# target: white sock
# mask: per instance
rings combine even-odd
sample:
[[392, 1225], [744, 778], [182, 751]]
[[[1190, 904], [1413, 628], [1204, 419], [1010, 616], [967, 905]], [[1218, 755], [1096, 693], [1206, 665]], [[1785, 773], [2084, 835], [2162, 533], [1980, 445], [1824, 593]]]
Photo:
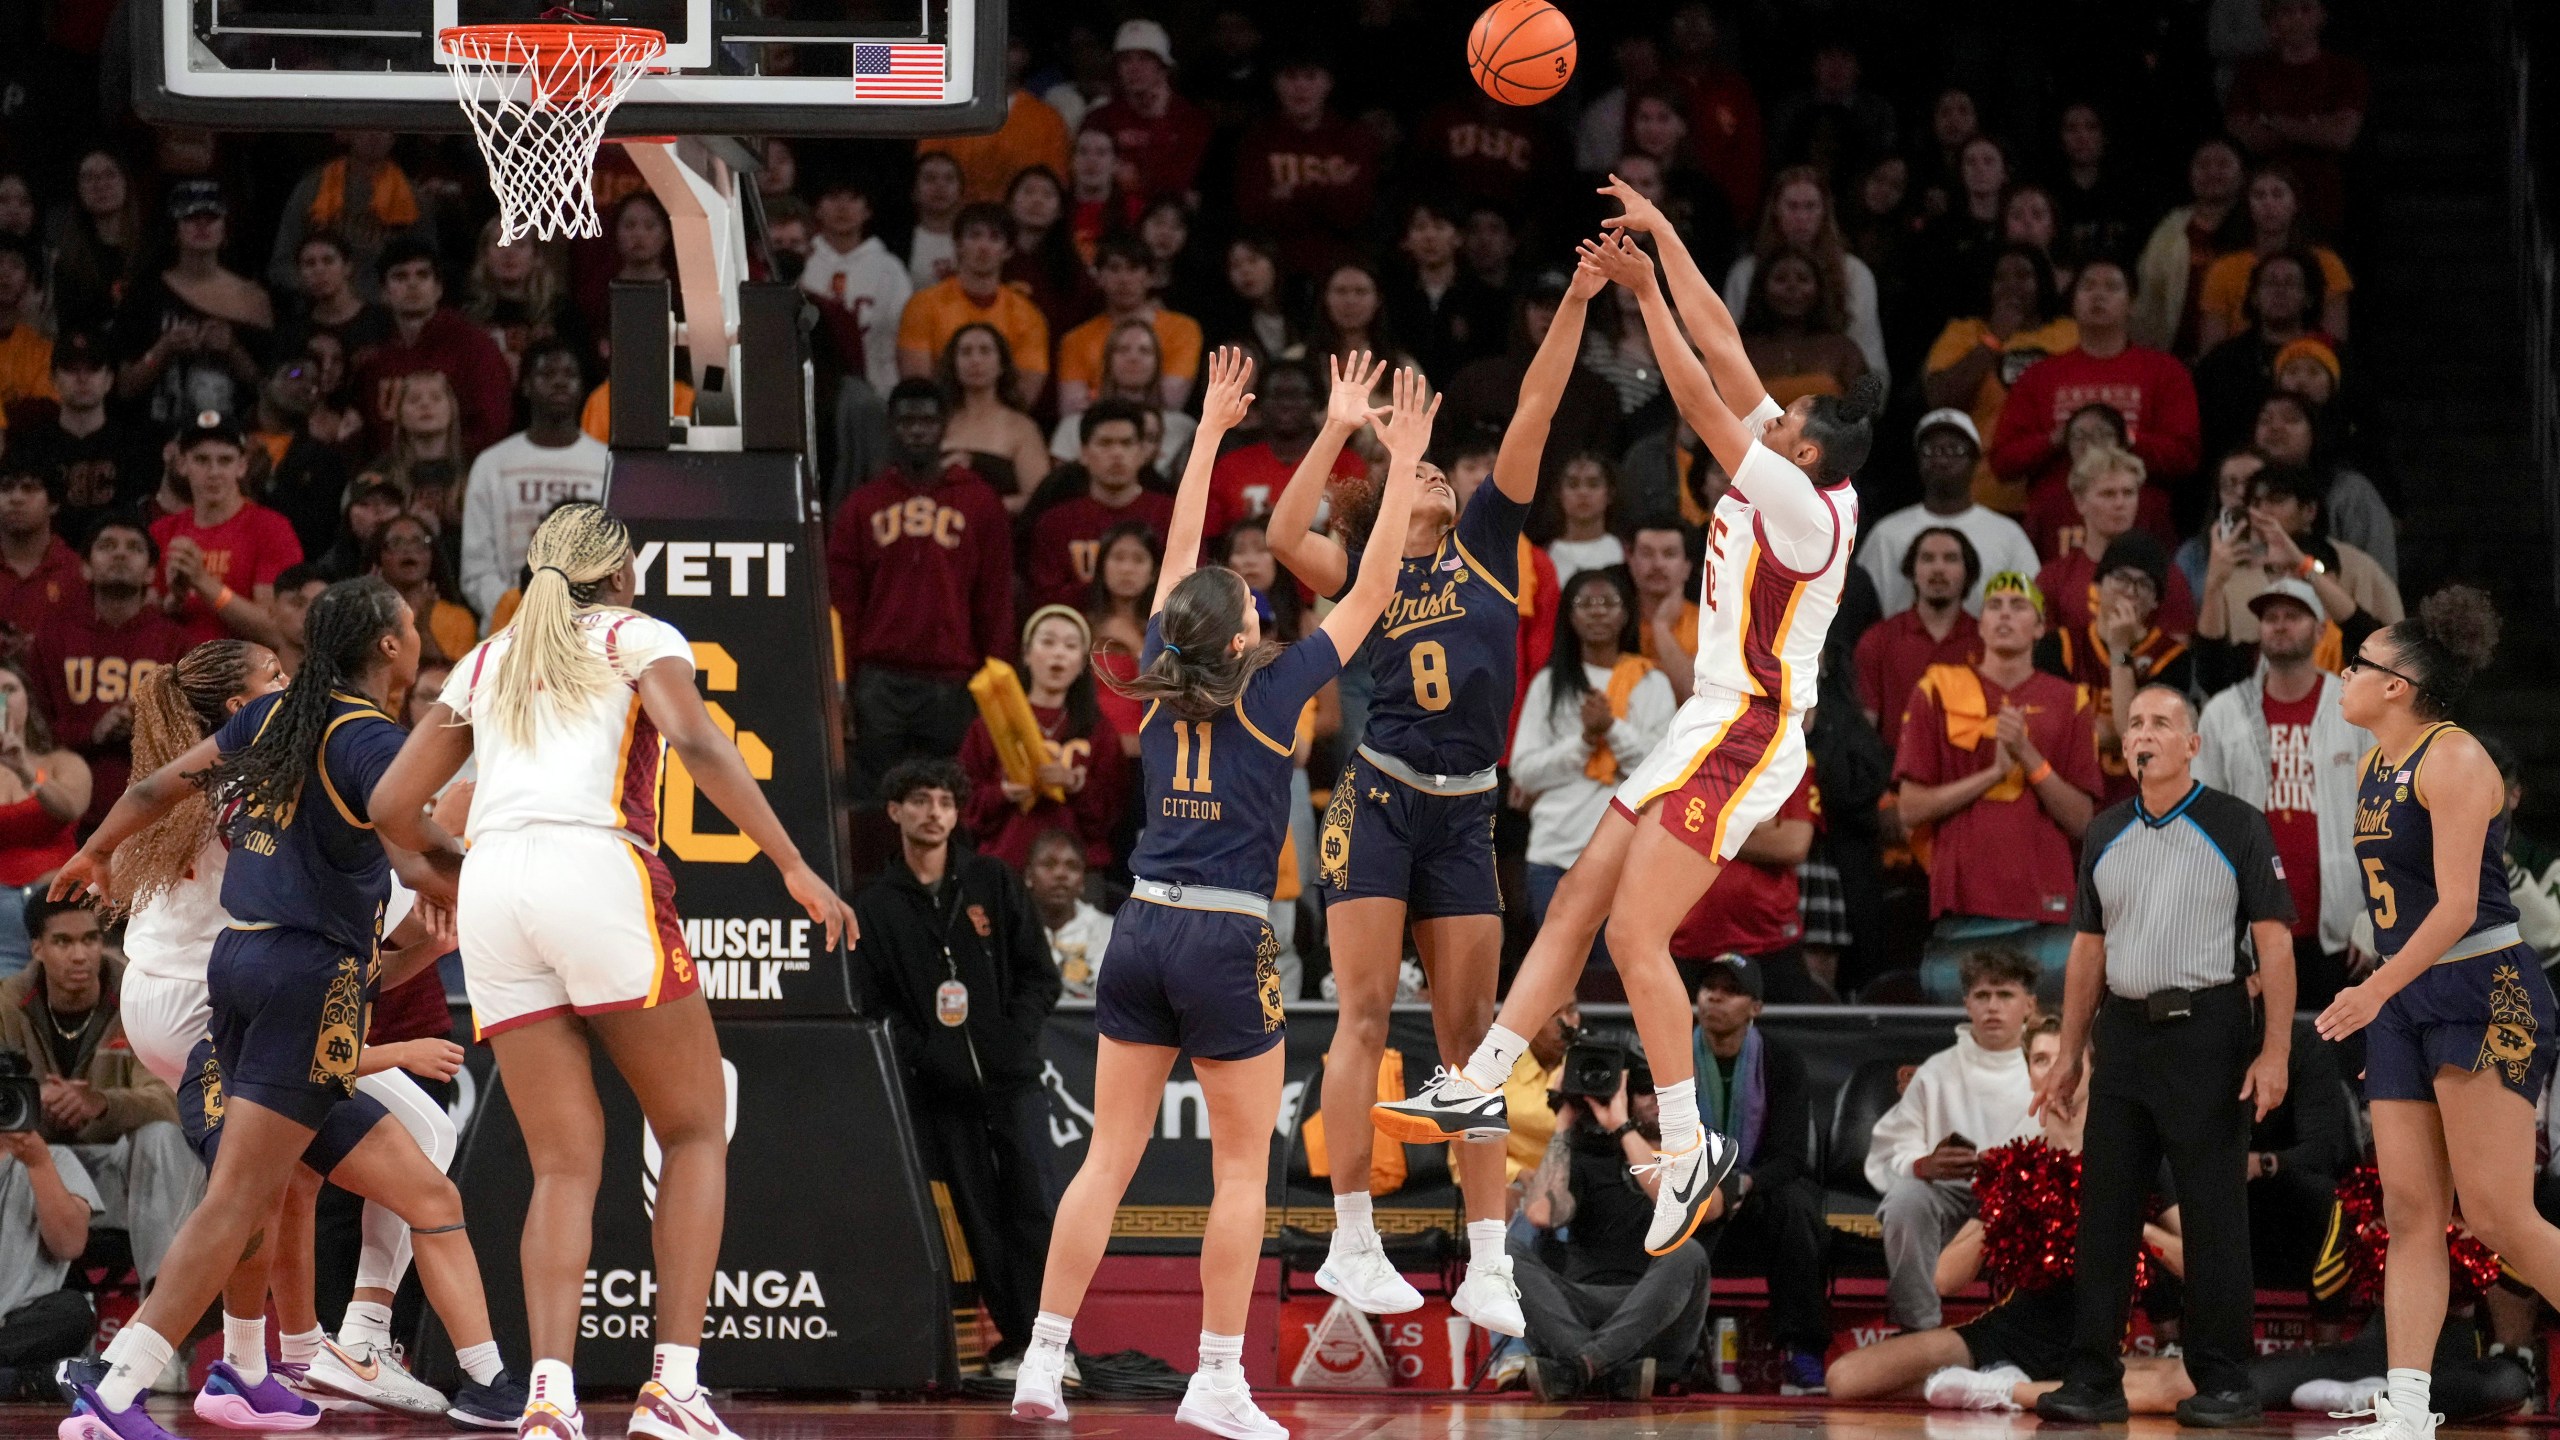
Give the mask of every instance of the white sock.
[[1199, 1375], [1222, 1383], [1242, 1383], [1241, 1358], [1242, 1335], [1219, 1335], [1203, 1330], [1199, 1337]]
[[2412, 1418], [2429, 1415], [2431, 1402], [2431, 1378], [2428, 1370], [2394, 1367], [2387, 1372], [2387, 1392], [2395, 1411]]
[[255, 1385], [267, 1375], [267, 1361], [264, 1337], [265, 1321], [263, 1315], [243, 1319], [227, 1312], [223, 1313], [224, 1359], [245, 1383]]
[[1378, 1245], [1370, 1191], [1336, 1193], [1333, 1199], [1336, 1221], [1333, 1244], [1337, 1248], [1368, 1248]]
[[99, 1398], [110, 1410], [123, 1411], [132, 1407], [138, 1395], [156, 1381], [169, 1364], [174, 1351], [171, 1342], [141, 1323], [130, 1321], [123, 1326], [102, 1355], [109, 1371], [96, 1388]]
[[1063, 1353], [1068, 1343], [1073, 1322], [1072, 1317], [1060, 1315], [1053, 1312], [1042, 1311], [1036, 1316], [1029, 1348], [1040, 1349], [1044, 1347], [1051, 1352]]
[[690, 1397], [697, 1388], [698, 1347], [661, 1343], [654, 1347], [652, 1378], [678, 1399]]
[[2372, 1396], [2384, 1388], [2386, 1382], [2378, 1376], [2357, 1380], [2315, 1379], [2297, 1386], [2289, 1397], [2294, 1409], [2315, 1413], [2328, 1412], [2346, 1413], [2370, 1408]]
[[573, 1373], [567, 1363], [552, 1359], [539, 1359], [533, 1362], [528, 1379], [528, 1403], [545, 1403], [566, 1416], [578, 1413]]
[[346, 1308], [338, 1336], [338, 1343], [343, 1347], [352, 1348], [359, 1344], [371, 1344], [387, 1350], [391, 1342], [389, 1328], [392, 1317], [391, 1307], [378, 1302], [351, 1301]]
[[1517, 1059], [1527, 1050], [1527, 1039], [1496, 1023], [1489, 1030], [1461, 1072], [1469, 1082], [1488, 1094], [1499, 1092], [1507, 1082]]
[[498, 1344], [494, 1340], [456, 1349], [456, 1358], [460, 1367], [474, 1385], [488, 1385], [504, 1373]]
[[1694, 1077], [1671, 1085], [1658, 1085], [1655, 1090], [1662, 1150], [1667, 1153], [1684, 1151], [1699, 1143], [1701, 1137]]
[[1470, 1221], [1465, 1227], [1470, 1249], [1470, 1270], [1483, 1269], [1504, 1260], [1507, 1254], [1507, 1226], [1503, 1221], [1495, 1220]]
[[325, 1330], [315, 1327], [305, 1332], [279, 1334], [279, 1347], [281, 1359], [288, 1364], [307, 1365], [317, 1356], [327, 1336]]

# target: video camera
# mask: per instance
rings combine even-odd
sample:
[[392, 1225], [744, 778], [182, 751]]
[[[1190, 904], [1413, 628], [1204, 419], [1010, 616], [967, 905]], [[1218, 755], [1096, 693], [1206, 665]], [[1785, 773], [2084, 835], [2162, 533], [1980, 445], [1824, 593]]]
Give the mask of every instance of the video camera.
[[[1649, 1069], [1639, 1040], [1631, 1031], [1568, 1031], [1568, 1049], [1557, 1079], [1556, 1095], [1604, 1103], [1617, 1094], [1622, 1080], [1633, 1071], [1646, 1071], [1645, 1082], [1649, 1086]], [[1642, 1088], [1629, 1081], [1631, 1088]]]
[[14, 1052], [0, 1050], [0, 1133], [29, 1132], [40, 1130], [43, 1119], [41, 1081], [34, 1074], [27, 1060]]

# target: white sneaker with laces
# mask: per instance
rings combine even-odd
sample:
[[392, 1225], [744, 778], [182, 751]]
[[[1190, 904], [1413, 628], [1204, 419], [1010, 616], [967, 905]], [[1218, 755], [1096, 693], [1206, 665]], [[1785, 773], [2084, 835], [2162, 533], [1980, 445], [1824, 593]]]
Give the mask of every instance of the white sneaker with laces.
[[303, 1379], [306, 1386], [386, 1411], [443, 1419], [450, 1408], [448, 1397], [410, 1375], [397, 1348], [362, 1341], [349, 1348], [325, 1337], [307, 1366]]
[[2370, 1408], [2331, 1413], [2333, 1418], [2352, 1419], [2368, 1415], [2374, 1417], [2365, 1423], [2348, 1427], [2338, 1432], [2332, 1440], [2432, 1440], [2443, 1419], [2441, 1415], [2420, 1412], [2404, 1413], [2396, 1408], [2386, 1390], [2373, 1395]]
[[1461, 1072], [1444, 1066], [1436, 1069], [1429, 1083], [1420, 1092], [1404, 1100], [1375, 1103], [1371, 1114], [1378, 1133], [1405, 1144], [1436, 1144], [1459, 1138], [1484, 1139], [1500, 1138], [1508, 1135], [1507, 1102], [1500, 1091], [1482, 1091]]
[[2015, 1366], [2004, 1365], [1986, 1369], [1947, 1367], [1934, 1372], [1924, 1384], [1924, 1400], [1934, 1408], [1985, 1411], [2016, 1411], [2021, 1408], [2012, 1397], [2015, 1386], [2027, 1382], [2029, 1377]]
[[697, 1384], [690, 1396], [679, 1398], [662, 1383], [654, 1379], [641, 1386], [627, 1428], [628, 1435], [656, 1440], [742, 1440], [713, 1412], [707, 1391]]
[[1015, 1420], [1038, 1423], [1064, 1423], [1071, 1417], [1063, 1398], [1062, 1385], [1070, 1358], [1062, 1348], [1052, 1353], [1043, 1344], [1033, 1344], [1023, 1355], [1016, 1373], [1011, 1415]]
[[1452, 1297], [1452, 1308], [1464, 1318], [1485, 1329], [1509, 1337], [1525, 1336], [1525, 1322], [1509, 1256], [1504, 1258], [1481, 1265], [1470, 1262], [1466, 1278]]
[[564, 1413], [552, 1404], [540, 1401], [529, 1402], [517, 1426], [518, 1440], [585, 1440], [582, 1411]]
[[1669, 1254], [1694, 1235], [1703, 1221], [1706, 1208], [1739, 1159], [1739, 1148], [1732, 1139], [1711, 1130], [1701, 1130], [1699, 1142], [1677, 1153], [1659, 1153], [1650, 1165], [1631, 1167], [1633, 1173], [1655, 1172], [1660, 1178], [1653, 1219], [1646, 1235], [1646, 1252], [1657, 1257]]
[[1240, 1372], [1229, 1378], [1213, 1378], [1208, 1372], [1195, 1372], [1176, 1415], [1177, 1422], [1234, 1440], [1290, 1440], [1287, 1429], [1260, 1410]]
[[1337, 1230], [1329, 1256], [1315, 1275], [1319, 1286], [1363, 1313], [1377, 1315], [1406, 1313], [1421, 1308], [1424, 1300], [1417, 1290], [1396, 1271], [1373, 1236], [1350, 1242], [1343, 1232]]

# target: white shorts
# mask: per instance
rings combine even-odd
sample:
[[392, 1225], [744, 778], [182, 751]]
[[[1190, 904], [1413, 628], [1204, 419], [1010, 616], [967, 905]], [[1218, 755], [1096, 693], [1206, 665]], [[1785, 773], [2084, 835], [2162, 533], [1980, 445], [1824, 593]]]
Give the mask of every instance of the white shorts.
[[1802, 712], [1785, 712], [1769, 699], [1701, 689], [1678, 709], [1667, 735], [1616, 791], [1611, 805], [1637, 819], [1659, 800], [1661, 822], [1672, 834], [1719, 863], [1731, 860], [1758, 825], [1774, 816], [1800, 784], [1808, 761]]
[[126, 1037], [136, 1057], [150, 1073], [175, 1089], [182, 1083], [191, 1049], [209, 1033], [210, 1012], [209, 987], [204, 978], [180, 979], [144, 973], [127, 967], [119, 983], [118, 1007]]
[[539, 825], [487, 834], [474, 840], [461, 871], [457, 924], [466, 985], [478, 1033], [484, 1037], [558, 1015], [596, 1013], [653, 1006], [694, 993], [700, 985], [672, 903], [673, 883], [660, 859], [614, 831], [579, 825]]

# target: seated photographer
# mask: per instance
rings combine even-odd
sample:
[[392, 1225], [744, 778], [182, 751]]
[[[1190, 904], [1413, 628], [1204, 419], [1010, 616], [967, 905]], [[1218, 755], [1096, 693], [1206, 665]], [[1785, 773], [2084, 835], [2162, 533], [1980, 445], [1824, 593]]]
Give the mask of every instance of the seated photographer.
[[[1554, 1106], [1557, 1129], [1544, 1158], [1527, 1183], [1522, 1215], [1562, 1246], [1560, 1269], [1541, 1261], [1537, 1245], [1514, 1238], [1509, 1245], [1532, 1353], [1526, 1373], [1540, 1399], [1562, 1399], [1591, 1390], [1638, 1401], [1650, 1397], [1657, 1375], [1684, 1376], [1698, 1354], [1706, 1323], [1710, 1278], [1707, 1252], [1695, 1237], [1660, 1259], [1648, 1255], [1643, 1242], [1654, 1206], [1656, 1117], [1651, 1075], [1634, 1035], [1612, 1035], [1578, 1040], [1566, 1057]], [[1731, 1180], [1705, 1212], [1710, 1222], [1721, 1214], [1731, 1195]]]
[[0, 1052], [0, 1401], [17, 1398], [29, 1384], [48, 1378], [53, 1362], [79, 1354], [90, 1339], [96, 1321], [86, 1294], [63, 1286], [70, 1265], [87, 1247], [91, 1219], [103, 1209], [86, 1169], [68, 1148], [48, 1145], [36, 1128], [43, 1123], [43, 1092], [29, 1065], [18, 1055]]
[[1968, 1021], [1956, 1030], [1956, 1044], [1921, 1063], [1894, 1105], [1876, 1123], [1864, 1165], [1865, 1176], [1881, 1197], [1877, 1215], [1887, 1256], [1890, 1318], [1905, 1331], [1926, 1331], [1940, 1324], [1939, 1294], [1933, 1280], [1941, 1250], [1977, 1209], [1972, 1181], [1977, 1151], [2032, 1131], [2027, 1112], [2033, 1091], [2020, 1045], [2036, 1010], [2035, 989], [2041, 973], [2034, 961], [2011, 949], [1983, 949], [1964, 955], [1958, 973]]
[[177, 1229], [203, 1192], [206, 1171], [180, 1129], [173, 1090], [143, 1067], [126, 1039], [117, 1001], [122, 962], [106, 956], [99, 917], [85, 905], [29, 900], [24, 915], [34, 963], [0, 984], [0, 1051], [15, 1052], [40, 1084], [40, 1137], [75, 1154], [99, 1199], [103, 1224], [128, 1231], [136, 1272], [147, 1290]]
[[1733, 1181], [1738, 1197], [1728, 1216], [1700, 1233], [1712, 1258], [1729, 1262], [1725, 1271], [1765, 1275], [1772, 1332], [1781, 1350], [1781, 1395], [1824, 1394], [1824, 1357], [1831, 1336], [1825, 1270], [1827, 1224], [1823, 1186], [1815, 1179], [1809, 1151], [1808, 1084], [1804, 1059], [1784, 1042], [1757, 1028], [1765, 987], [1762, 964], [1735, 953], [1705, 961], [1696, 994], [1699, 1035], [1696, 1071], [1702, 1119], [1742, 1148]]

